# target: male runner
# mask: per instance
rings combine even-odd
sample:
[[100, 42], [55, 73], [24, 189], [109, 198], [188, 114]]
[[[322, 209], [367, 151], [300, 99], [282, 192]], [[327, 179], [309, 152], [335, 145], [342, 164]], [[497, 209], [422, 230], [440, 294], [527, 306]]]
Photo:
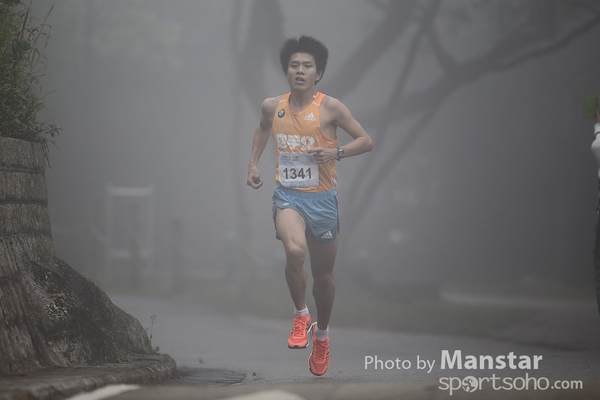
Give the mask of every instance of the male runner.
[[[309, 36], [287, 39], [280, 49], [280, 59], [282, 68], [290, 87], [290, 93], [264, 100], [261, 107], [262, 116], [254, 135], [248, 173], [247, 184], [257, 190], [263, 183], [257, 164], [272, 134], [276, 145], [276, 187], [273, 197], [273, 215], [277, 239], [282, 241], [286, 255], [285, 276], [295, 308], [293, 328], [288, 340], [288, 347], [294, 349], [307, 348], [309, 330], [314, 344], [309, 359], [309, 369], [315, 376], [323, 375], [329, 366], [329, 323], [335, 292], [333, 269], [338, 246], [339, 216], [338, 212], [336, 160], [370, 151], [373, 146], [371, 138], [354, 118], [346, 106], [336, 99], [315, 91], [315, 86], [323, 76], [328, 58], [328, 50], [321, 42]], [[318, 320], [313, 324], [305, 300], [307, 274], [304, 265], [307, 248], [309, 252], [313, 281], [313, 292]], [[338, 148], [337, 127], [348, 133], [354, 139], [345, 145]]]

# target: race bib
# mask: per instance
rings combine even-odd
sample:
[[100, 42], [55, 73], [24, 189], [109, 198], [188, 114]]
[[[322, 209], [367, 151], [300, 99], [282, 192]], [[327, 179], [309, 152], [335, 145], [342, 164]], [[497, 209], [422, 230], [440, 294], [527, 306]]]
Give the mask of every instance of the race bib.
[[279, 157], [279, 169], [278, 171], [280, 184], [285, 187], [305, 187], [318, 186], [319, 179], [318, 174], [318, 166], [312, 155], [308, 154], [288, 153], [280, 152]]

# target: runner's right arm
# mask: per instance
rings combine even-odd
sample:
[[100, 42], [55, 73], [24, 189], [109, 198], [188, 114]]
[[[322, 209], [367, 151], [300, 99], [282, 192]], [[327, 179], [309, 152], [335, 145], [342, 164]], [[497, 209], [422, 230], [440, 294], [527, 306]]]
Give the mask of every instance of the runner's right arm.
[[247, 184], [254, 189], [260, 188], [263, 184], [260, 173], [257, 166], [259, 160], [268, 142], [271, 133], [272, 119], [278, 99], [276, 97], [264, 100], [261, 106], [261, 119], [259, 124], [255, 131], [252, 144], [252, 149], [248, 172]]

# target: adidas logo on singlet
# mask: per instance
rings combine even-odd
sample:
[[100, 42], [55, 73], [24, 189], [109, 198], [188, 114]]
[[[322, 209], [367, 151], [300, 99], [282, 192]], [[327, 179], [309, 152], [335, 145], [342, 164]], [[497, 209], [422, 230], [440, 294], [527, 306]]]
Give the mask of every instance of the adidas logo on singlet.
[[321, 236], [320, 238], [323, 239], [333, 239], [333, 235], [332, 235], [331, 231], [328, 231], [322, 235]]
[[305, 116], [303, 120], [310, 121], [316, 122], [316, 118], [312, 112], [311, 113]]

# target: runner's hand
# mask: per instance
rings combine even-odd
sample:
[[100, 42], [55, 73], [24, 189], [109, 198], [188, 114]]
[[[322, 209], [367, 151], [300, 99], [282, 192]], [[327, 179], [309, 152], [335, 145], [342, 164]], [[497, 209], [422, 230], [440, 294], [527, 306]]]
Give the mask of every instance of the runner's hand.
[[255, 167], [250, 167], [249, 169], [247, 181], [247, 185], [248, 185], [253, 188], [256, 189], [260, 188], [263, 184], [263, 182], [261, 178], [259, 170]]
[[308, 154], [312, 154], [314, 159], [317, 164], [321, 164], [329, 162], [337, 159], [337, 148], [329, 148], [317, 147], [310, 150], [308, 150]]

